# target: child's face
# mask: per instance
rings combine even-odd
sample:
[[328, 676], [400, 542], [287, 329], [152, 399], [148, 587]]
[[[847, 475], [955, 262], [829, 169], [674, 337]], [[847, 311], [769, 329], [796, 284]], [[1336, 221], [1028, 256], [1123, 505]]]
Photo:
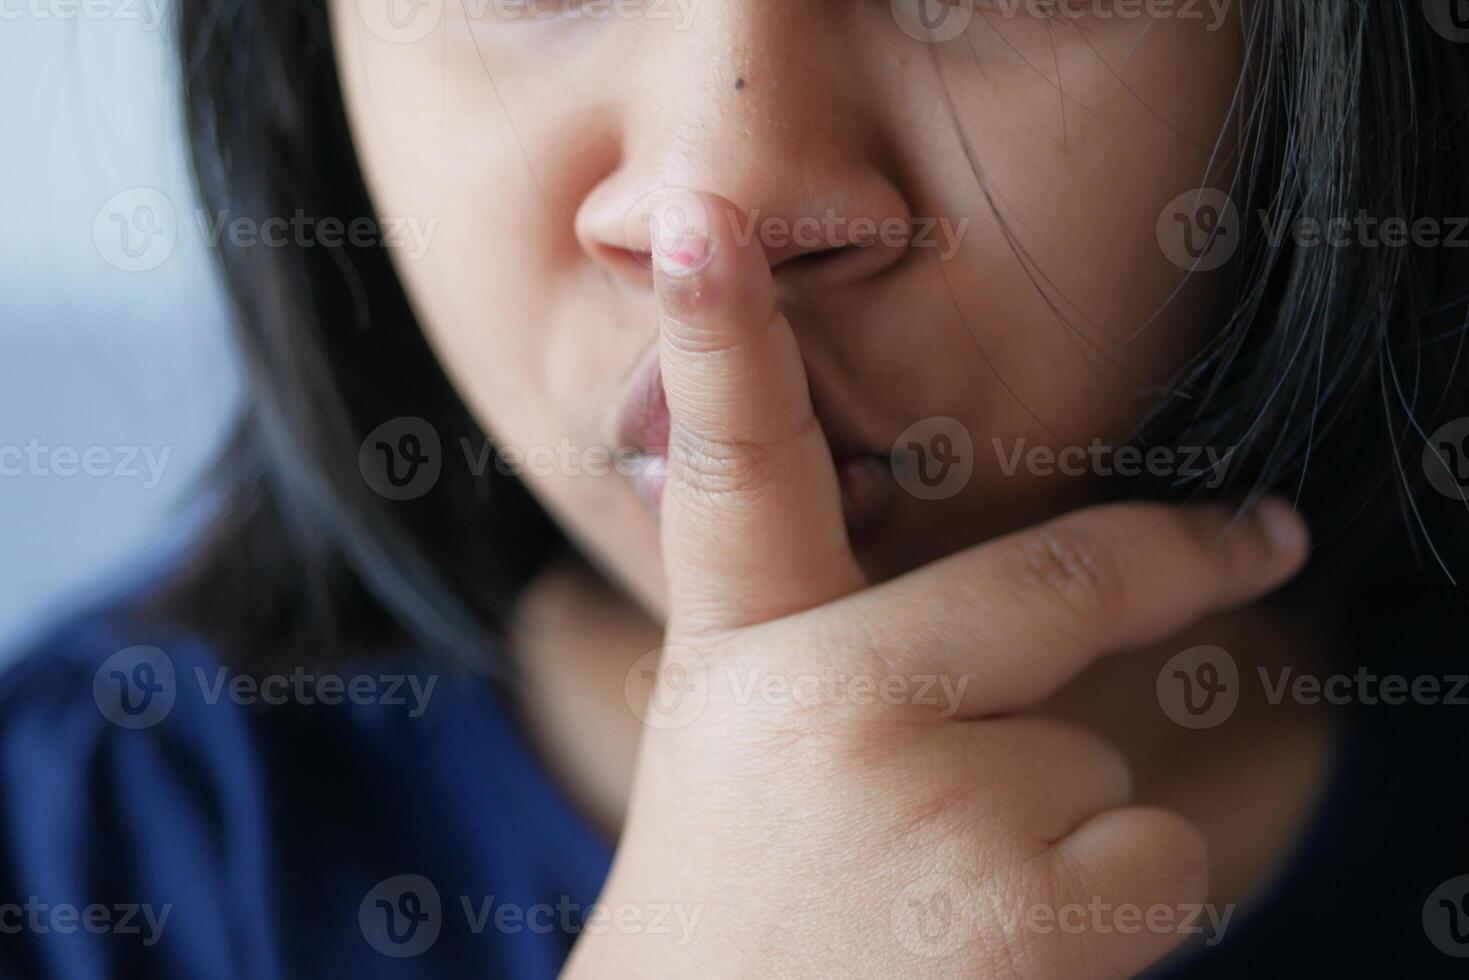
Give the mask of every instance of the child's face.
[[[853, 541], [873, 577], [884, 577], [1087, 499], [1088, 478], [1035, 472], [1024, 449], [1123, 441], [1149, 398], [1218, 322], [1231, 290], [1228, 270], [1185, 276], [1160, 247], [1157, 228], [1168, 203], [1204, 182], [1243, 63], [1238, 14], [1150, 19], [1131, 4], [1072, 0], [1047, 19], [1044, 4], [955, 2], [951, 16], [973, 15], [961, 36], [935, 45], [909, 36], [913, 11], [933, 0], [459, 0], [335, 0], [334, 31], [355, 143], [380, 217], [431, 232], [425, 249], [406, 243], [392, 254], [430, 340], [464, 399], [500, 444], [531, 453], [523, 478], [585, 547], [655, 610], [663, 606], [657, 523], [627, 474], [586, 475], [598, 447], [620, 447], [619, 416], [657, 334], [650, 272], [633, 256], [649, 247], [639, 213], [652, 191], [683, 186], [720, 193], [753, 214], [820, 402], [822, 421], [847, 456], [886, 455], [909, 426], [939, 416], [958, 420], [972, 441], [973, 476], [953, 495], [935, 502], [879, 485]], [[890, 244], [896, 218], [912, 218], [913, 247], [855, 249], [820, 259], [802, 254], [870, 235]], [[960, 139], [967, 140], [985, 183], [978, 181]], [[1217, 162], [1210, 185], [1230, 176]]]

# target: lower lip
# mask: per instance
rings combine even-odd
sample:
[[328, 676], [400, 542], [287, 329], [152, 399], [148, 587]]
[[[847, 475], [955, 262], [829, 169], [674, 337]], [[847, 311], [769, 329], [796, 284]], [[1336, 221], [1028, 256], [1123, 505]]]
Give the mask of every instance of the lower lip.
[[[890, 510], [896, 496], [896, 486], [888, 459], [875, 455], [858, 455], [834, 460], [841, 497], [844, 516], [849, 532], [856, 534], [878, 523]], [[640, 465], [633, 476], [635, 489], [644, 504], [655, 516], [659, 513], [667, 474], [667, 457], [660, 453], [649, 453], [642, 456]]]

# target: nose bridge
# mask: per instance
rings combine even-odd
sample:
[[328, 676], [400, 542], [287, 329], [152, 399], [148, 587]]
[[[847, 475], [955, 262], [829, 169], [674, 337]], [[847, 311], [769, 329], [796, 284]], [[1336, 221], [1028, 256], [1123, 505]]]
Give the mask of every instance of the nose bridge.
[[[710, 152], [726, 151], [727, 155], [757, 149], [799, 160], [803, 142], [808, 149], [828, 146], [831, 135], [849, 130], [850, 112], [845, 103], [852, 95], [831, 72], [832, 37], [839, 25], [832, 23], [829, 5], [821, 0], [707, 0], [698, 7], [684, 38], [666, 46], [667, 57], [658, 73], [664, 88], [664, 111], [672, 113], [687, 137], [707, 143]], [[824, 131], [825, 139], [814, 139], [818, 131]]]
[[650, 78], [657, 92], [648, 92], [624, 136], [624, 163], [648, 182], [713, 191], [743, 206], [757, 221], [787, 229], [800, 224], [810, 233], [761, 238], [773, 265], [800, 253], [841, 246], [841, 224], [859, 217], [880, 221], [907, 212], [874, 159], [870, 117], [860, 111], [861, 95], [853, 84], [852, 47], [842, 44], [840, 19], [826, 0], [703, 0], [682, 37], [660, 39]]

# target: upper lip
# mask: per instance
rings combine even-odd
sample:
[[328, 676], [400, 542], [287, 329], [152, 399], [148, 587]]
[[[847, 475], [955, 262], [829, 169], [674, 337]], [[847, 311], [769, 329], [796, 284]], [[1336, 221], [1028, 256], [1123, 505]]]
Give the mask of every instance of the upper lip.
[[[664, 389], [658, 348], [655, 343], [642, 357], [625, 387], [617, 424], [618, 446], [634, 448], [643, 453], [653, 455], [666, 455], [670, 428], [670, 417]], [[831, 455], [835, 458], [880, 454], [860, 439], [849, 416], [838, 408], [827, 393], [830, 388], [821, 383], [807, 364], [808, 389], [814, 413], [825, 435]]]

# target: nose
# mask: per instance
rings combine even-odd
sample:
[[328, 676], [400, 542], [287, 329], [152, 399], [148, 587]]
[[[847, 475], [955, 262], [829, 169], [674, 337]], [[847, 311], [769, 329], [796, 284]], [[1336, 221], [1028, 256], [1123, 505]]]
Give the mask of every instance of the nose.
[[739, 204], [746, 214], [734, 217], [736, 237], [758, 239], [779, 282], [815, 278], [827, 285], [870, 277], [900, 259], [908, 248], [914, 223], [909, 207], [881, 153], [881, 125], [854, 82], [853, 48], [832, 37], [840, 28], [827, 5], [786, 0], [703, 3], [687, 31], [647, 31], [636, 85], [620, 108], [622, 125], [616, 163], [583, 199], [576, 216], [576, 235], [583, 250], [615, 275], [638, 285], [650, 285], [651, 211], [672, 187], [710, 191]]

